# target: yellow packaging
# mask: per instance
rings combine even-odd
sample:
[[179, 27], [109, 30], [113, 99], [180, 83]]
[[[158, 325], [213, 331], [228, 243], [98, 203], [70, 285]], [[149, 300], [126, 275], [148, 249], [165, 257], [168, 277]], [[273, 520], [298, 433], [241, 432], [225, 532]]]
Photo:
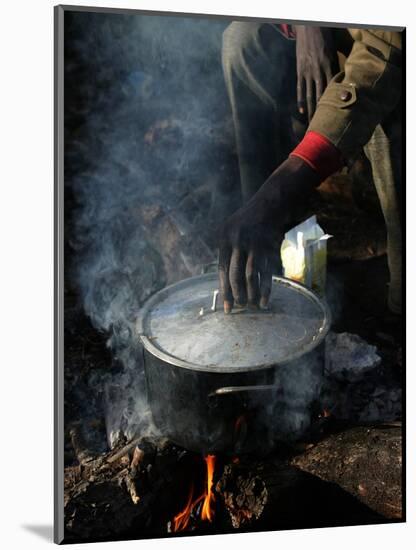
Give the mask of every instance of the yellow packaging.
[[283, 268], [283, 273], [285, 277], [299, 282], [310, 288], [322, 296], [325, 292], [326, 276], [327, 252], [327, 241], [331, 236], [324, 233], [324, 232], [317, 222], [316, 216], [313, 216], [287, 232], [281, 247], [281, 257]]

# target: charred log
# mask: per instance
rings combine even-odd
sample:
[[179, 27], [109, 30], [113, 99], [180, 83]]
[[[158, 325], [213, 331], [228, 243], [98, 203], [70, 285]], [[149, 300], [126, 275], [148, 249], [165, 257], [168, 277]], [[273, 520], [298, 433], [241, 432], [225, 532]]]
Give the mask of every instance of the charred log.
[[339, 526], [385, 522], [386, 518], [372, 510], [357, 499], [334, 483], [324, 481], [289, 464], [272, 461], [266, 464], [259, 463], [254, 468], [241, 465], [229, 465], [224, 469], [224, 473], [216, 488], [222, 497], [234, 529], [252, 531]]
[[153, 525], [166, 525], [171, 516], [175, 503], [175, 495], [181, 494], [181, 490], [189, 465], [189, 453], [174, 446], [164, 439], [150, 441], [143, 438], [135, 441], [87, 463], [65, 469], [66, 484], [64, 496], [66, 541], [74, 542], [100, 540], [115, 538], [137, 537], [139, 533], [146, 533], [150, 536], [160, 534]]
[[342, 433], [330, 436], [315, 445], [310, 445], [302, 453], [287, 461], [277, 459], [266, 461], [255, 461], [248, 459], [226, 465], [222, 475], [216, 486], [216, 490], [223, 500], [233, 527], [237, 529], [270, 529], [344, 525], [382, 522], [403, 519], [401, 480], [401, 428], [395, 424], [384, 427], [361, 427], [350, 429]]
[[[226, 461], [219, 459], [214, 481], [215, 501], [215, 514], [213, 522], [201, 522], [197, 508], [186, 530], [196, 533], [267, 530], [335, 526], [397, 521], [403, 518], [401, 504], [401, 428], [396, 425], [376, 427], [357, 427], [329, 437], [319, 443], [296, 450], [296, 456], [259, 458], [249, 457]], [[134, 440], [92, 460], [66, 469], [65, 500], [65, 524], [68, 541], [101, 540], [165, 535], [176, 513], [181, 511], [186, 502], [191, 484], [195, 483], [199, 468], [203, 479], [202, 457], [176, 447], [164, 439], [150, 440], [143, 438]], [[203, 487], [196, 487], [194, 497], [199, 494]]]
[[400, 422], [380, 427], [358, 427], [329, 437], [293, 460], [291, 464], [326, 481], [335, 483], [374, 510], [388, 518], [402, 519], [402, 432]]

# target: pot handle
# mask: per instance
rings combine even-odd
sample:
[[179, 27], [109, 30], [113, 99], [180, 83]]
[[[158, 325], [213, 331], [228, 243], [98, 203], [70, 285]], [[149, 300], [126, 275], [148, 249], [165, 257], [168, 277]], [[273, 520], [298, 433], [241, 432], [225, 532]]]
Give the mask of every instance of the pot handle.
[[252, 385], [250, 386], [230, 386], [218, 388], [214, 391], [209, 394], [208, 393], [208, 397], [212, 397], [224, 395], [235, 394], [239, 394], [253, 392], [271, 391], [274, 390], [276, 391], [280, 389], [280, 385]]

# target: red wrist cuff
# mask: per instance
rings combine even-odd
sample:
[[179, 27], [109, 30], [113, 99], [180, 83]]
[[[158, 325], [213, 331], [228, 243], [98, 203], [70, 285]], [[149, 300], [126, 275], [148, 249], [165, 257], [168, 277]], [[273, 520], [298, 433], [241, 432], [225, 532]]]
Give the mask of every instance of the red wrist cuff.
[[337, 172], [343, 165], [343, 161], [341, 153], [338, 148], [334, 145], [324, 136], [314, 131], [308, 131], [305, 135], [303, 139], [299, 144], [292, 152], [289, 156], [297, 156], [303, 160], [314, 170], [318, 173], [322, 181], [335, 172]]

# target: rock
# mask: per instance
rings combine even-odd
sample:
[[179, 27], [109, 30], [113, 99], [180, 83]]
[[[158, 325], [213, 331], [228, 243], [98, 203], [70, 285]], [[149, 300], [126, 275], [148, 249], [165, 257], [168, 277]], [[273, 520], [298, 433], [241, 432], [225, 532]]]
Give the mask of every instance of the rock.
[[354, 382], [358, 381], [371, 371], [379, 366], [382, 358], [378, 355], [376, 347], [368, 344], [358, 335], [347, 333], [334, 333], [332, 332], [328, 334], [326, 341], [325, 366], [326, 373], [328, 377], [339, 381]]

